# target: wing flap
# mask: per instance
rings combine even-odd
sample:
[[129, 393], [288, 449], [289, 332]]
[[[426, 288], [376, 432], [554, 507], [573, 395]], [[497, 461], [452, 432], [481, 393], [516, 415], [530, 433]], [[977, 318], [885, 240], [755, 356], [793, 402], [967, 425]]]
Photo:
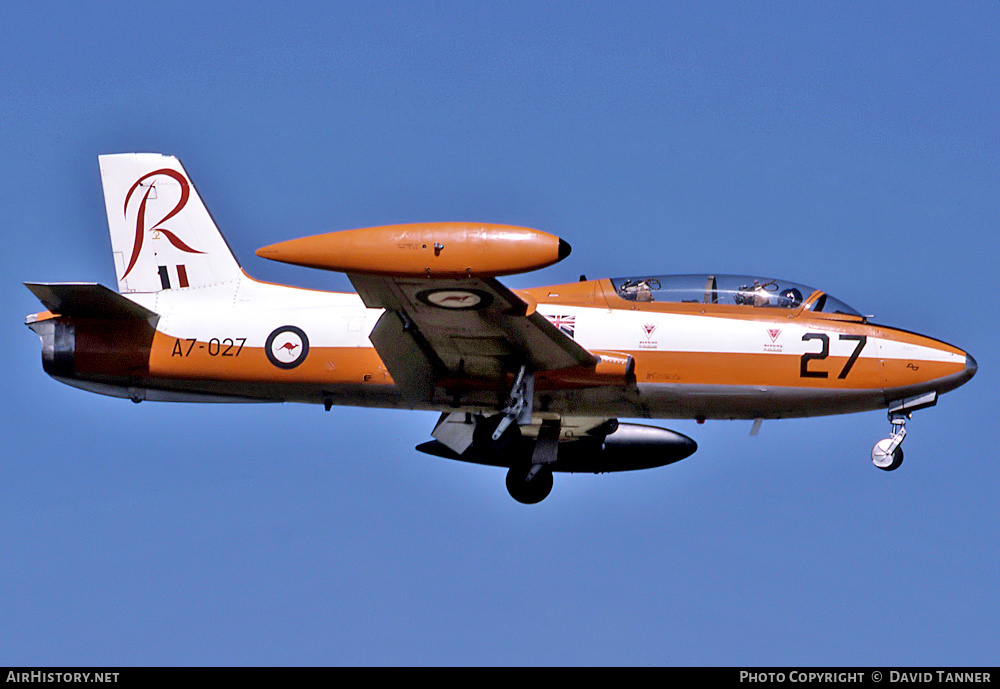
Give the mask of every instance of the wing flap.
[[444, 367], [415, 329], [406, 327], [405, 322], [397, 312], [386, 310], [371, 332], [370, 339], [386, 366], [396, 385], [400, 388], [407, 399], [431, 399], [438, 373]]

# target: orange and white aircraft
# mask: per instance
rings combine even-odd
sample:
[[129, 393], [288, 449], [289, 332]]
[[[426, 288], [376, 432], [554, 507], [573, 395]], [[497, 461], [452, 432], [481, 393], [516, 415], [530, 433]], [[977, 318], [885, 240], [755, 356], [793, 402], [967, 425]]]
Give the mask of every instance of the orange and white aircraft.
[[542, 268], [566, 257], [571, 247], [558, 237], [532, 229], [476, 223], [427, 223], [341, 231], [278, 243], [256, 251], [264, 258], [347, 274], [358, 294], [333, 293], [258, 282], [243, 272], [177, 158], [157, 154], [119, 154], [99, 157], [119, 292], [91, 283], [26, 283], [48, 310], [28, 317], [26, 324], [41, 337], [43, 369], [57, 380], [85, 390], [139, 401], [294, 402], [433, 410], [442, 412], [429, 441], [416, 448], [430, 454], [509, 468], [506, 487], [516, 500], [534, 504], [550, 493], [553, 472], [606, 472], [662, 466], [693, 454], [697, 445], [685, 435], [652, 426], [618, 422], [618, 418], [749, 419], [755, 434], [761, 420], [888, 409], [892, 435], [874, 445], [874, 465], [890, 471], [901, 463], [905, 424], [912, 411], [934, 405], [939, 395], [965, 383], [977, 372], [975, 359], [961, 349], [924, 336], [876, 324], [825, 292], [782, 280], [724, 275], [638, 276], [519, 290], [505, 288], [496, 277]]

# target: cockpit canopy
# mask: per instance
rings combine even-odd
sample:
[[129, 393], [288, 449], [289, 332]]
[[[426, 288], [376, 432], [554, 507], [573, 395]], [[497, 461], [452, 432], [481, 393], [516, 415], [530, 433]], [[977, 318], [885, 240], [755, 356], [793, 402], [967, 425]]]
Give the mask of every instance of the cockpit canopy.
[[810, 287], [783, 280], [748, 276], [726, 275], [672, 275], [668, 276], [645, 276], [625, 278], [615, 278], [611, 280], [617, 294], [625, 300], [641, 302], [664, 302], [735, 305], [762, 308], [798, 309], [805, 301], [807, 311], [839, 314], [862, 317], [858, 311], [825, 293]]

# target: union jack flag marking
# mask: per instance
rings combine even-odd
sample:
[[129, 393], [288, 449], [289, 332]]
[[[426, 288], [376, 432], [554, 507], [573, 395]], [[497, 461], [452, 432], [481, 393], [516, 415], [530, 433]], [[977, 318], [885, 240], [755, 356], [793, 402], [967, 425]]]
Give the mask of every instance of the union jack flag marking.
[[575, 328], [575, 315], [556, 315], [554, 316], [546, 316], [551, 323], [556, 326], [559, 330], [572, 337], [574, 336]]

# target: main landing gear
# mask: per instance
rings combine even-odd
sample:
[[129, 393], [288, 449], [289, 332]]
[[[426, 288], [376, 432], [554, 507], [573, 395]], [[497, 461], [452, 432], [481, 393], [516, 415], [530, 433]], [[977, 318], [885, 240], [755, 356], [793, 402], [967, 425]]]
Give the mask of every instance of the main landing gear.
[[[506, 417], [502, 413], [489, 417], [480, 419], [474, 432], [473, 448], [477, 451], [497, 458], [497, 464], [509, 465], [506, 481], [507, 490], [514, 499], [524, 504], [535, 504], [545, 499], [551, 491], [553, 486], [552, 471], [539, 453], [539, 447], [544, 445], [541, 432], [534, 444], [534, 451], [530, 442], [522, 442], [522, 435], [518, 423], [504, 423]], [[499, 436], [494, 438], [496, 430], [504, 425]], [[551, 460], [555, 459], [554, 449]]]
[[892, 428], [890, 436], [877, 442], [873, 448], [871, 455], [873, 463], [876, 467], [885, 471], [891, 471], [896, 469], [903, 463], [903, 451], [901, 445], [906, 435], [906, 422], [914, 411], [935, 405], [937, 400], [937, 391], [918, 396], [909, 398], [892, 403], [889, 407], [888, 416]]
[[524, 504], [535, 504], [545, 499], [553, 488], [553, 478], [550, 466], [557, 458], [560, 421], [543, 421], [533, 448], [530, 452], [521, 442], [520, 426], [531, 423], [534, 375], [521, 366], [515, 379], [507, 404], [501, 413], [482, 420], [477, 424], [473, 436], [473, 446], [483, 451], [507, 455], [513, 458], [505, 481], [509, 494], [516, 500]]
[[531, 405], [533, 400], [533, 386], [534, 376], [526, 372], [526, 367], [521, 365], [510, 394], [508, 402], [491, 434], [490, 439], [493, 443], [499, 443], [510, 426], [516, 428], [519, 423], [530, 423], [532, 411]]

